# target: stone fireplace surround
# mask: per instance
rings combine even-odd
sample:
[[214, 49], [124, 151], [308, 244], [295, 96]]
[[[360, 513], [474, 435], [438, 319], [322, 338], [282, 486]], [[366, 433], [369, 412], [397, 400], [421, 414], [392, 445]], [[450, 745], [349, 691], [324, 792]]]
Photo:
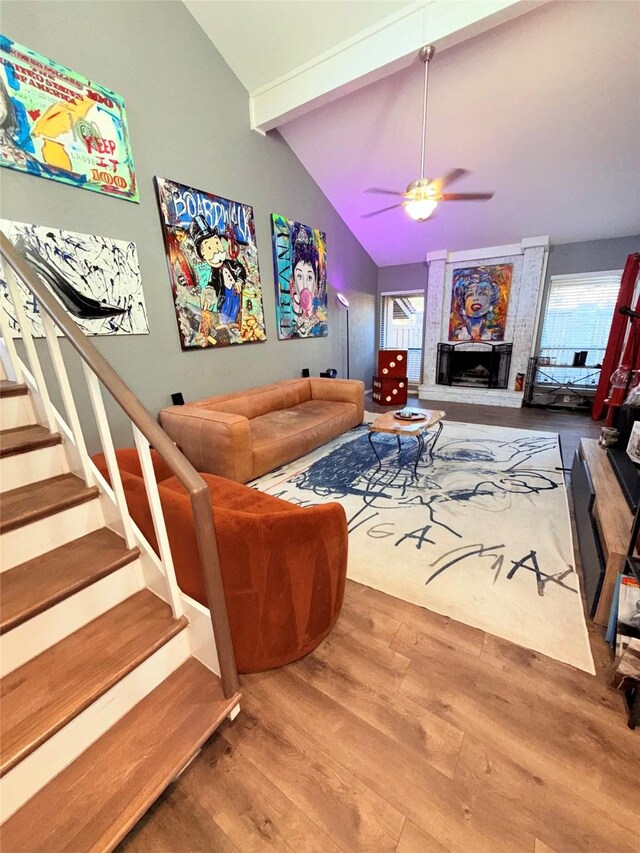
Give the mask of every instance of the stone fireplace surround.
[[[510, 407], [522, 406], [523, 392], [514, 390], [517, 373], [526, 374], [528, 361], [534, 347], [550, 238], [543, 236], [524, 239], [518, 244], [458, 252], [440, 251], [427, 254], [428, 281], [425, 311], [425, 333], [423, 355], [423, 381], [418, 390], [419, 399], [470, 403]], [[451, 306], [452, 271], [462, 266], [488, 265], [513, 262], [513, 275], [508, 307], [504, 342], [513, 344], [510, 372], [506, 390], [442, 385], [436, 383], [437, 348], [439, 343], [448, 343], [449, 317]]]

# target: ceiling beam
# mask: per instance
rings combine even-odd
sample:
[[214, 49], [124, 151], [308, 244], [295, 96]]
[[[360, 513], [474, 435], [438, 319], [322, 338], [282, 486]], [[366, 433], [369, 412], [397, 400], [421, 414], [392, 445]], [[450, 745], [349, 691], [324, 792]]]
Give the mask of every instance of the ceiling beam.
[[262, 134], [290, 120], [408, 66], [424, 44], [433, 43], [441, 51], [490, 29], [542, 5], [543, 0], [436, 0], [417, 0], [413, 4], [391, 15], [295, 69], [250, 93], [250, 119], [252, 129]]

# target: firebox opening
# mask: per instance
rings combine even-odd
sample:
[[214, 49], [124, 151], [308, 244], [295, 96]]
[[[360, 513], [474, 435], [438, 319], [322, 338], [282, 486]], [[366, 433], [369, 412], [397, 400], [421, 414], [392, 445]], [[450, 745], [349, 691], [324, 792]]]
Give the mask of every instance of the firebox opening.
[[482, 343], [474, 344], [438, 344], [437, 383], [445, 385], [492, 388], [507, 388], [508, 384], [512, 344]]

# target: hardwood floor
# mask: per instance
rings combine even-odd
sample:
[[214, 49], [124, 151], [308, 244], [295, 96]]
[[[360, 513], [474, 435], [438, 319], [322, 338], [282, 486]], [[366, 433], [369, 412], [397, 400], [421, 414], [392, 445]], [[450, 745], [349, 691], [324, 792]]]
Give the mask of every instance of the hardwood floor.
[[[343, 612], [332, 634], [308, 657], [281, 669], [241, 677], [242, 711], [235, 723], [223, 725], [177, 782], [171, 786], [118, 849], [132, 853], [194, 851], [385, 851], [404, 853], [521, 853], [637, 852], [640, 829], [640, 733], [628, 730], [621, 697], [607, 687], [610, 659], [599, 629], [589, 626], [597, 673], [596, 678], [444, 617], [349, 581]], [[448, 418], [562, 432], [565, 448], [574, 436], [598, 434], [599, 428], [582, 415], [499, 409], [445, 405]]]
[[[410, 397], [407, 406], [444, 410], [448, 420], [466, 423], [476, 423], [533, 430], [555, 432], [560, 434], [564, 465], [569, 468], [581, 437], [598, 438], [604, 422], [594, 422], [586, 412], [567, 409], [548, 409], [540, 407], [512, 408], [455, 403], [433, 400], [426, 401]], [[372, 412], [381, 412], [390, 411], [389, 407], [382, 407], [372, 402], [370, 398], [366, 398], [365, 409]]]

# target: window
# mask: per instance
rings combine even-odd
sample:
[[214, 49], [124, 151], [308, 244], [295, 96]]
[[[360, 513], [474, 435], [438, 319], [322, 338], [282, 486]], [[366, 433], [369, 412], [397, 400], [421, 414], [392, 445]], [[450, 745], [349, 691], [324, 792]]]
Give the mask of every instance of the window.
[[424, 306], [424, 295], [415, 293], [384, 294], [381, 299], [380, 326], [380, 348], [385, 349], [399, 348], [408, 350], [407, 373], [409, 382], [418, 383], [422, 381], [422, 349]]
[[[574, 352], [587, 350], [586, 367], [601, 364], [607, 344], [614, 310], [620, 286], [622, 271], [605, 272], [557, 276], [551, 277], [543, 320], [539, 351], [539, 356], [549, 359], [550, 367], [556, 366], [553, 379], [566, 381], [557, 367], [572, 365]], [[574, 372], [573, 381], [577, 378]]]

